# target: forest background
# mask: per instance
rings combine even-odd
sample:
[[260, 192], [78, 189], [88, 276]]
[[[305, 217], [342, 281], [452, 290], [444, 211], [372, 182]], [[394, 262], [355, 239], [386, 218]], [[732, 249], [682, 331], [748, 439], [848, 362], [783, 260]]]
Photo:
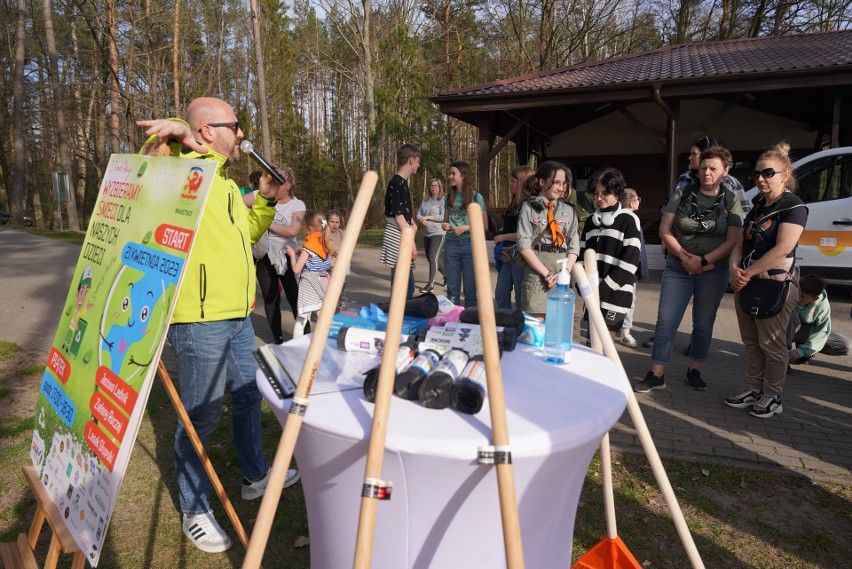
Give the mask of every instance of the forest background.
[[[441, 92], [504, 78], [681, 43], [847, 29], [852, 25], [852, 0], [292, 0], [129, 0], [0, 0], [0, 94], [3, 102], [0, 120], [0, 210], [10, 212], [12, 224], [23, 224], [27, 215], [37, 227], [83, 230], [92, 212], [102, 174], [112, 153], [136, 152], [145, 137], [135, 120], [183, 115], [189, 100], [202, 95], [219, 97], [231, 103], [249, 141], [276, 164], [295, 168], [298, 195], [310, 208], [348, 210], [364, 170], [378, 170], [380, 190], [396, 170], [395, 151], [405, 141], [421, 146], [423, 167], [410, 181], [416, 206], [431, 177], [445, 180], [450, 161], [465, 160], [475, 165], [476, 129], [440, 113], [428, 98]], [[489, 206], [508, 203], [508, 172], [518, 161], [511, 143], [491, 162]], [[232, 177], [244, 187], [255, 164], [243, 158], [231, 170]], [[64, 197], [53, 190], [55, 172], [66, 173], [70, 189]], [[366, 226], [378, 226], [383, 216], [379, 190]]]

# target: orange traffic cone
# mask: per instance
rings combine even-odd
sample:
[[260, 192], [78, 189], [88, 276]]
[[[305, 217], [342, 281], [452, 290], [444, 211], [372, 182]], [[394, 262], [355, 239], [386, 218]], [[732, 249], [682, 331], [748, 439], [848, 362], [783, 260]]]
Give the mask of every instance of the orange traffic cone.
[[619, 536], [612, 538], [606, 537], [599, 542], [581, 557], [572, 567], [572, 569], [642, 569], [642, 567], [628, 549]]

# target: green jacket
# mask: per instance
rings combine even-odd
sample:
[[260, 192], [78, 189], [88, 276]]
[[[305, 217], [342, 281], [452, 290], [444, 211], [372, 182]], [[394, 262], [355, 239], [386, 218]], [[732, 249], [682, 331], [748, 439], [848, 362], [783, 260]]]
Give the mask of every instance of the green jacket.
[[189, 323], [226, 320], [247, 317], [255, 305], [256, 289], [255, 267], [251, 247], [270, 226], [276, 210], [274, 206], [269, 206], [266, 199], [258, 195], [251, 209], [245, 207], [237, 184], [228, 177], [228, 158], [214, 151], [204, 155], [182, 148], [180, 144], [172, 143], [172, 156], [213, 160], [219, 163], [184, 272], [182, 284], [172, 318], [171, 323]]
[[806, 342], [797, 346], [796, 351], [800, 357], [811, 357], [822, 350], [831, 334], [831, 306], [824, 290], [815, 301], [807, 305], [796, 307], [801, 323], [811, 325], [810, 332]]

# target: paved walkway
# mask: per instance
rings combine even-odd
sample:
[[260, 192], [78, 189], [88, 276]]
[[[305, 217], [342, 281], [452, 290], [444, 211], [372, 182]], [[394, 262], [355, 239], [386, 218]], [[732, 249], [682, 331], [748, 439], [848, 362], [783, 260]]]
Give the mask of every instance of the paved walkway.
[[[718, 314], [710, 358], [702, 373], [710, 388], [703, 392], [692, 391], [685, 384], [687, 358], [681, 353], [687, 344], [690, 322], [688, 313], [676, 340], [676, 352], [666, 373], [668, 388], [637, 396], [660, 455], [711, 464], [726, 464], [791, 473], [820, 480], [852, 484], [852, 357], [820, 357], [809, 365], [796, 367], [794, 373], [788, 376], [783, 403], [785, 413], [765, 420], [753, 418], [746, 411], [728, 408], [722, 404], [723, 397], [742, 389], [745, 358], [734, 313], [732, 295], [726, 295]], [[48, 352], [63, 307], [80, 247], [0, 226], [0, 341], [13, 341], [23, 347]], [[378, 263], [378, 250], [358, 249], [346, 289], [351, 305], [385, 300], [389, 292], [389, 271]], [[640, 286], [634, 334], [640, 342], [653, 334], [660, 289], [658, 282]], [[834, 328], [852, 337], [849, 288], [830, 288]], [[631, 380], [641, 379], [650, 367], [650, 350], [618, 348]], [[613, 447], [629, 452], [642, 452], [630, 419], [626, 414], [611, 433]], [[271, 338], [260, 306], [253, 318], [259, 342], [269, 342]], [[428, 276], [425, 262], [419, 262], [416, 274], [418, 285]], [[292, 326], [292, 317], [284, 311], [285, 327]]]

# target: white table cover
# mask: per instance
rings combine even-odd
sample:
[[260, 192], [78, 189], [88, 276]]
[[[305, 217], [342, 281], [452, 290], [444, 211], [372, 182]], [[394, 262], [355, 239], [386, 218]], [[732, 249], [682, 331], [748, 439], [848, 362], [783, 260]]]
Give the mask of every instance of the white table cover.
[[[464, 415], [450, 409], [434, 410], [394, 397], [391, 404], [381, 479], [393, 482], [392, 499], [379, 502], [371, 566], [379, 569], [476, 568], [489, 569], [506, 566], [495, 468], [476, 464], [478, 447], [492, 444], [488, 401], [477, 415]], [[629, 383], [617, 365], [585, 348], [575, 345], [573, 363], [559, 367], [535, 358], [535, 349], [520, 346], [518, 350], [503, 354], [502, 367], [513, 466], [526, 568], [537, 569], [566, 568], [570, 565], [574, 519], [588, 464], [603, 435], [616, 423], [626, 406]], [[368, 440], [374, 405], [364, 399], [357, 374], [379, 363], [379, 357], [342, 353], [327, 346], [295, 450], [308, 512], [312, 569], [338, 569], [351, 566], [353, 561]], [[294, 378], [298, 380], [310, 336], [274, 348]], [[291, 400], [278, 400], [263, 374], [258, 371], [257, 382], [282, 426]]]

